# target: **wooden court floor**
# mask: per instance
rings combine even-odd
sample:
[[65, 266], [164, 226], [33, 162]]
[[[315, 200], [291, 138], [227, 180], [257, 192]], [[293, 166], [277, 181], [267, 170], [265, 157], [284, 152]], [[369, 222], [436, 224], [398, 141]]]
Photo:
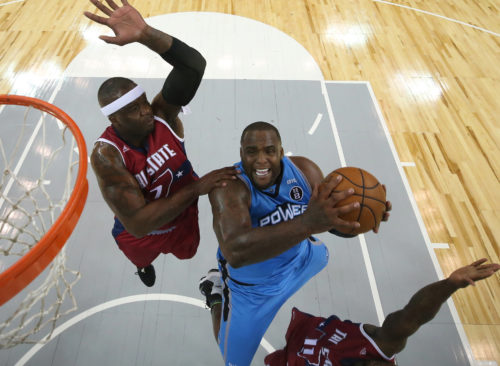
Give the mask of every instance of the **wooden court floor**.
[[[186, 0], [182, 1], [136, 0], [131, 2], [146, 17], [175, 12], [206, 11], [234, 14], [263, 22], [284, 32], [302, 44], [318, 63], [326, 80], [370, 81], [401, 160], [408, 163], [404, 168], [431, 241], [447, 248], [435, 249], [443, 274], [447, 275], [455, 268], [482, 257], [500, 263], [500, 212], [496, 204], [500, 201], [500, 55], [500, 0], [458, 0], [454, 1], [396, 0], [389, 2], [374, 0]], [[0, 0], [0, 93], [8, 93], [20, 83], [27, 83], [33, 89], [42, 89], [50, 80], [61, 77], [66, 67], [87, 44], [89, 37], [96, 37], [101, 31], [81, 14], [94, 8], [85, 0], [68, 1], [56, 0]], [[455, 303], [476, 359], [500, 362], [500, 278], [498, 273], [495, 278], [454, 295]]]

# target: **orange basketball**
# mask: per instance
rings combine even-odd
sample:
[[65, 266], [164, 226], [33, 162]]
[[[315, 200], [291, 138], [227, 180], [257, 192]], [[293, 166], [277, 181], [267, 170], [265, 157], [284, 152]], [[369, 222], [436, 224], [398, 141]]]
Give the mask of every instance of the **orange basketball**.
[[354, 202], [359, 202], [360, 205], [358, 209], [339, 217], [347, 221], [358, 221], [361, 226], [349, 232], [342, 232], [343, 234], [354, 235], [370, 231], [379, 225], [386, 210], [386, 194], [385, 190], [379, 182], [373, 175], [362, 169], [354, 167], [343, 167], [336, 170], [329, 174], [334, 177], [338, 174], [342, 176], [342, 180], [336, 188], [334, 192], [338, 192], [352, 188], [355, 190], [353, 195], [337, 203], [337, 206], [342, 206]]

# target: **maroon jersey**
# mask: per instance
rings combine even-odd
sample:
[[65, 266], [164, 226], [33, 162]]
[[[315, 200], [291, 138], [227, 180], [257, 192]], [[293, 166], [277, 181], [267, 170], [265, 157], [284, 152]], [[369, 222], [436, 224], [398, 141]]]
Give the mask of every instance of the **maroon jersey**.
[[[184, 146], [184, 140], [176, 135], [167, 122], [160, 118], [155, 116], [155, 130], [147, 137], [145, 148], [140, 148], [129, 145], [121, 139], [113, 127], [109, 126], [97, 141], [103, 142], [113, 145], [120, 153], [126, 168], [136, 179], [140, 186], [145, 198], [149, 202], [162, 197], [166, 197], [174, 193], [182, 187], [198, 179], [186, 154]], [[173, 221], [168, 223], [150, 234], [162, 233], [175, 226], [177, 221], [182, 219], [183, 213]], [[113, 237], [118, 235], [125, 229], [117, 219], [113, 231]]]
[[265, 366], [349, 366], [360, 360], [379, 360], [394, 363], [394, 355], [390, 358], [383, 354], [377, 345], [366, 333], [363, 328], [363, 324], [342, 321], [334, 315], [327, 319], [310, 315], [302, 312], [295, 307], [292, 311], [292, 318], [286, 334], [287, 344], [283, 350], [279, 350], [265, 357]]

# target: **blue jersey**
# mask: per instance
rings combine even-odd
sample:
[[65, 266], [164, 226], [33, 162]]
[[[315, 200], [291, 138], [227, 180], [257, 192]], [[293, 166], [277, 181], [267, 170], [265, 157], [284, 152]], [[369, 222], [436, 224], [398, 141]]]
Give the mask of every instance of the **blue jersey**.
[[[245, 173], [241, 162], [236, 164], [242, 173], [238, 176], [247, 186], [251, 194], [250, 214], [253, 228], [276, 224], [293, 219], [305, 211], [311, 195], [311, 188], [304, 175], [289, 158], [285, 157], [281, 160], [282, 172], [275, 185], [263, 190], [256, 188]], [[282, 288], [291, 280], [290, 276], [298, 266], [302, 266], [305, 259], [309, 254], [310, 249], [307, 238], [285, 252], [273, 258], [257, 263], [233, 269], [225, 260], [219, 247], [218, 257], [231, 279], [245, 284], [260, 285]]]

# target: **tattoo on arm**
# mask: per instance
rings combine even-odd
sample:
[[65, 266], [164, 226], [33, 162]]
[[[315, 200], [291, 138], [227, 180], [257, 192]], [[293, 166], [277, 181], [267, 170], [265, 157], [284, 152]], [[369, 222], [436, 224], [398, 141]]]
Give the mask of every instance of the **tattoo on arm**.
[[227, 187], [214, 189], [209, 195], [210, 202], [212, 207], [213, 219], [213, 227], [217, 237], [223, 255], [231, 262], [232, 252], [232, 248], [228, 242], [235, 236], [239, 235], [244, 231], [251, 229], [251, 221], [249, 211], [249, 201], [248, 192], [241, 181], [229, 182]]
[[100, 145], [95, 148], [92, 154], [91, 159], [92, 166], [97, 178], [99, 186], [104, 198], [114, 213], [121, 219], [130, 216], [138, 209], [144, 206], [146, 203], [144, 196], [136, 180], [125, 167], [118, 151], [113, 147]]

